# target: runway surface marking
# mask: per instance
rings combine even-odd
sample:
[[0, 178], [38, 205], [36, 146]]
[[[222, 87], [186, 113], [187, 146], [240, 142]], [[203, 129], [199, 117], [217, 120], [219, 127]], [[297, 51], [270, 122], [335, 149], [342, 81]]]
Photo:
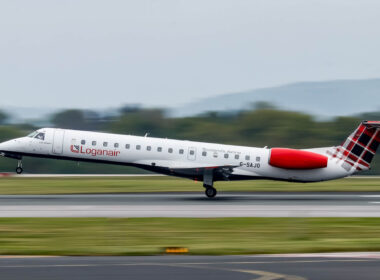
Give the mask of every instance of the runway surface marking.
[[[376, 279], [379, 271], [379, 259], [366, 259], [367, 253], [362, 253], [336, 253], [336, 257], [330, 257], [335, 254], [291, 254], [298, 259], [289, 259], [290, 254], [285, 255], [217, 256], [162, 256], [140, 257], [59, 257], [52, 259], [39, 258], [9, 259], [10, 260], [0, 259], [2, 274], [6, 279], [25, 279], [26, 275], [28, 279], [38, 280], [42, 278], [48, 279], [54, 275], [53, 279], [102, 279], [106, 276], [115, 279], [127, 279], [131, 277], [138, 280], [153, 279], [168, 279], [172, 275], [181, 276], [181, 279], [208, 279], [212, 278], [219, 279], [291, 280], [334, 279], [338, 276], [348, 280], [357, 279], [358, 274], [363, 276], [367, 279]], [[318, 258], [323, 255], [329, 255], [329, 258]], [[316, 259], [303, 259], [303, 255], [308, 258], [313, 257]], [[354, 264], [366, 263], [364, 266]], [[249, 262], [249, 258], [257, 259]], [[352, 258], [355, 254], [359, 258]], [[2, 264], [5, 260], [8, 263]], [[306, 265], [297, 265], [302, 263]]]
[[[58, 268], [63, 267], [67, 268], [74, 267], [104, 267], [127, 266], [164, 266], [181, 267], [190, 268], [212, 270], [219, 270], [235, 272], [248, 274], [258, 276], [260, 277], [254, 280], [274, 280], [278, 279], [289, 280], [307, 280], [307, 278], [295, 275], [289, 275], [276, 273], [268, 271], [224, 268], [217, 267], [217, 265], [258, 264], [268, 264], [301, 263], [305, 262], [308, 263], [315, 263], [348, 262], [368, 262], [368, 260], [345, 260], [335, 260], [301, 261], [263, 261], [241, 262], [213, 262], [191, 263], [182, 262], [176, 263], [118, 263], [96, 264], [80, 264], [58, 265], [0, 265], [0, 268]], [[207, 266], [213, 265], [213, 267], [204, 267]]]
[[[366, 256], [380, 256], [377, 252], [372, 253], [363, 252], [359, 253], [303, 254], [233, 256], [162, 256], [120, 257], [76, 257], [38, 258], [0, 259], [0, 266], [4, 279], [30, 279], [34, 280], [47, 279], [82, 279], [86, 280], [111, 279], [134, 279], [138, 280], [155, 279], [171, 279], [178, 277], [182, 279], [216, 279], [223, 280], [227, 279], [284, 280], [304, 280], [323, 279], [327, 280], [344, 279], [348, 280], [359, 279], [377, 279], [380, 271], [380, 259], [367, 259]], [[355, 254], [357, 258], [351, 259]]]
[[310, 194], [306, 193], [290, 194], [277, 193], [273, 194], [222, 194], [214, 199], [207, 199], [201, 194], [130, 194], [62, 195], [0, 195], [0, 217], [380, 217], [380, 206], [379, 195], [351, 194], [328, 194]]
[[[253, 270], [243, 270], [233, 269], [214, 267], [203, 267], [206, 265], [218, 265], [222, 263], [146, 263], [140, 264], [136, 263], [130, 264], [82, 264], [60, 265], [30, 265], [8, 266], [0, 266], [0, 268], [48, 268], [71, 267], [95, 267], [106, 266], [104, 267], [113, 266], [165, 266], [180, 267], [201, 269], [229, 271], [234, 272], [243, 273], [260, 276], [259, 278], [255, 278], [255, 280], [274, 280], [278, 279], [293, 280], [305, 280], [307, 279], [299, 276], [279, 274], [267, 271]], [[230, 262], [225, 262], [222, 264], [242, 264], [244, 263]], [[256, 262], [248, 262], [253, 264]], [[261, 263], [260, 261], [255, 263]], [[264, 263], [269, 263], [268, 261]]]
[[59, 256], [47, 256], [31, 255], [0, 255], [0, 259], [17, 259], [34, 258], [50, 258], [61, 257]]
[[[41, 265], [0, 265], [0, 268], [19, 268], [23, 267], [27, 268], [38, 267], [88, 267], [111, 266], [135, 266], [158, 265], [181, 265], [192, 266], [217, 265], [230, 264], [234, 265], [239, 264], [286, 264], [309, 263], [320, 263], [343, 262], [365, 262], [378, 261], [375, 259], [348, 259], [343, 259], [313, 260], [281, 261], [239, 261], [207, 262], [189, 262], [167, 263], [157, 263], [153, 262], [143, 263], [115, 263], [83, 264], [55, 264], [51, 265], [47, 264]], [[31, 258], [29, 257], [20, 257], [18, 259]], [[64, 257], [55, 257], [58, 258], [66, 258]], [[9, 259], [14, 259], [13, 257]]]
[[278, 279], [289, 280], [305, 280], [307, 279], [299, 276], [291, 275], [285, 275], [271, 272], [255, 270], [234, 270], [237, 272], [246, 273], [254, 275], [258, 275], [262, 277], [256, 278], [254, 279], [257, 280], [274, 280]]

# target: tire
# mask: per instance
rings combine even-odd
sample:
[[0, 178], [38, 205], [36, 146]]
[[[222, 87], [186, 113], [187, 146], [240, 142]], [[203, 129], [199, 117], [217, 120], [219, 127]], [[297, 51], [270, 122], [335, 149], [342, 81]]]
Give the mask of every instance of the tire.
[[212, 198], [216, 196], [217, 192], [217, 190], [215, 188], [211, 187], [207, 188], [206, 187], [205, 193], [208, 198]]
[[22, 174], [23, 173], [23, 169], [21, 167], [17, 167], [16, 170], [17, 175], [18, 174]]

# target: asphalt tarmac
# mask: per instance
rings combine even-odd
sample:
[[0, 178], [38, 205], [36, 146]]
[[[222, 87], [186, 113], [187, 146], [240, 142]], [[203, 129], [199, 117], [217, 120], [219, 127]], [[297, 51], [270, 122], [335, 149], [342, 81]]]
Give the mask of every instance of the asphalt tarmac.
[[213, 199], [208, 199], [201, 193], [161, 193], [159, 194], [111, 194], [77, 195], [0, 195], [0, 217], [380, 217], [380, 193], [222, 193]]
[[265, 280], [314, 280], [334, 280], [338, 279], [353, 280], [378, 280], [380, 273], [380, 253], [367, 253], [361, 254], [349, 253], [347, 254], [320, 254], [298, 255], [256, 256], [163, 256], [119, 257], [8, 257], [0, 257], [0, 267], [1, 279], [14, 280], [43, 280], [47, 279], [64, 280], [92, 280], [109, 279], [116, 280], [121, 279], [146, 280], [177, 279], [190, 280], [214, 279], [223, 280], [227, 279], [242, 280], [256, 279]]

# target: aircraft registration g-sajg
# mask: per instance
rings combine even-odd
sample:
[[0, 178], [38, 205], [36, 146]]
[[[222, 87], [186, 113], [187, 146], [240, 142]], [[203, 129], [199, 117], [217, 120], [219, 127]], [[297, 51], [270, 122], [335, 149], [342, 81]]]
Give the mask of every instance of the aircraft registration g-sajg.
[[203, 181], [206, 197], [214, 197], [217, 193], [213, 185], [214, 181], [230, 180], [270, 179], [297, 182], [313, 182], [329, 180], [345, 177], [362, 170], [368, 170], [380, 142], [380, 121], [363, 121], [355, 131], [339, 146], [298, 150], [285, 148], [260, 148], [228, 145], [137, 136], [123, 135], [52, 128], [42, 128], [25, 137], [14, 139], [0, 144], [0, 154], [5, 157], [18, 159], [17, 174], [23, 173], [22, 157], [25, 156], [94, 162], [133, 166], [160, 173]]

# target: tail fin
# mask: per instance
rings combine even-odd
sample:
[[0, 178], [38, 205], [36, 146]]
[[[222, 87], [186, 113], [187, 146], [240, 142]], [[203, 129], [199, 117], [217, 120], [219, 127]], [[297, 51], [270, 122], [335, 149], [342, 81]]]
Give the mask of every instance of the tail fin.
[[345, 141], [342, 145], [335, 148], [335, 152], [331, 154], [332, 157], [336, 157], [345, 162], [341, 166], [350, 172], [353, 167], [357, 171], [363, 170], [367, 170], [370, 168], [370, 164], [375, 154], [380, 142], [380, 121], [363, 121], [359, 126]]

